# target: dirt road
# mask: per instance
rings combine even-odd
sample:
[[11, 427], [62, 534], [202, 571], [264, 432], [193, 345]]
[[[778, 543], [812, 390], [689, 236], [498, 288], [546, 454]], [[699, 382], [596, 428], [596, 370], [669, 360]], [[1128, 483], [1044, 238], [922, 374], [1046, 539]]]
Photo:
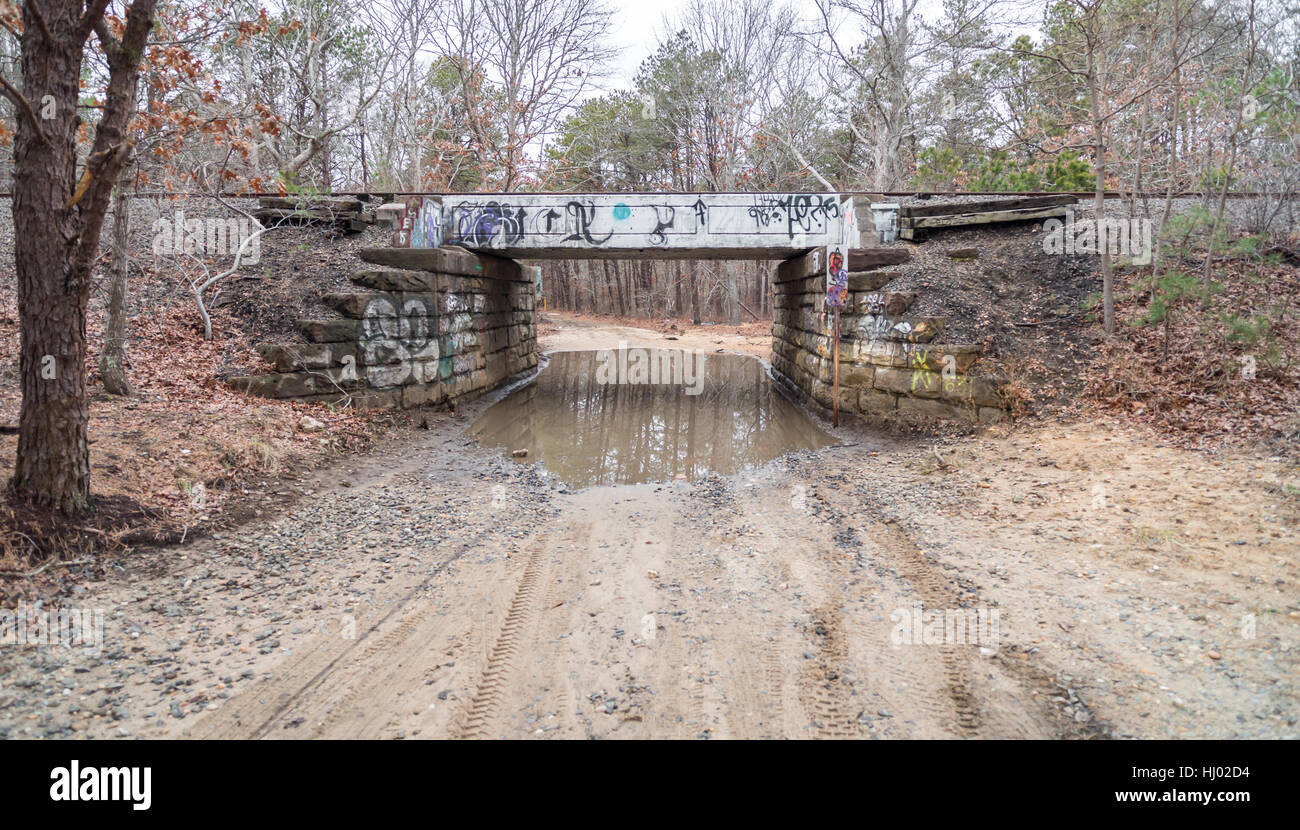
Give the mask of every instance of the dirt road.
[[[84, 603], [105, 609], [105, 644], [101, 653], [12, 647], [0, 650], [0, 737], [415, 738], [537, 737], [541, 738], [1296, 737], [1300, 619], [1297, 595], [1300, 515], [1296, 467], [1281, 459], [1189, 453], [1157, 446], [1146, 436], [1098, 424], [994, 431], [944, 441], [884, 435], [848, 426], [836, 432], [846, 445], [788, 457], [733, 477], [568, 491], [531, 468], [473, 446], [463, 435], [475, 411], [440, 416], [402, 442], [325, 474], [285, 516], [138, 560], [133, 571], [93, 589]], [[898, 629], [918, 610], [996, 614], [995, 638], [959, 642]], [[624, 330], [583, 333], [585, 349], [662, 336]]]

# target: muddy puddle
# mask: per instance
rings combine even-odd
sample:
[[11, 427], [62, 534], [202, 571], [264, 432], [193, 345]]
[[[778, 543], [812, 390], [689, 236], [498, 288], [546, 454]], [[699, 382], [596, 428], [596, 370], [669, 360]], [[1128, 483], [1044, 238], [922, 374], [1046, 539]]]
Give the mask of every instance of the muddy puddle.
[[695, 353], [675, 350], [629, 348], [555, 353], [535, 380], [484, 411], [471, 430], [481, 445], [527, 454], [516, 459], [522, 463], [542, 463], [547, 471], [572, 487], [692, 480], [711, 472], [726, 475], [757, 466], [786, 452], [831, 446], [838, 442], [774, 388], [761, 361], [744, 355]]

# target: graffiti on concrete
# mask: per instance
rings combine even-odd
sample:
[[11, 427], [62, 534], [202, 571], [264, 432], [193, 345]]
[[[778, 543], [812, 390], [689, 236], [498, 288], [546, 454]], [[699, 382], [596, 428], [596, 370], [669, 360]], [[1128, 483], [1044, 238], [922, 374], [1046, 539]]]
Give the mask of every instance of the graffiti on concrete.
[[862, 315], [855, 331], [859, 340], [886, 340], [898, 342], [919, 343], [931, 342], [942, 330], [944, 321], [940, 318], [904, 319], [889, 316], [882, 312]]
[[520, 256], [537, 249], [600, 249], [604, 251], [684, 248], [735, 249], [773, 248], [776, 258], [778, 249], [805, 249], [820, 246], [840, 246], [842, 250], [858, 246], [856, 219], [850, 200], [837, 194], [787, 194], [764, 195], [744, 194], [586, 194], [580, 195], [512, 194], [508, 200], [491, 196], [463, 196], [443, 204], [443, 242], [484, 250], [507, 250]]
[[462, 202], [453, 211], [455, 232], [448, 241], [475, 247], [492, 247], [499, 239], [501, 244], [511, 244], [523, 238], [525, 234], [524, 224], [527, 214], [522, 207], [517, 208], [492, 200], [482, 204]]
[[442, 205], [438, 199], [430, 197], [414, 196], [405, 201], [403, 213], [395, 231], [393, 241], [394, 247], [432, 248], [440, 246], [443, 240], [442, 215]]
[[[613, 236], [613, 230], [599, 238], [594, 238], [590, 230], [597, 214], [596, 206], [589, 200], [585, 202], [574, 200], [565, 205], [566, 229], [570, 232], [562, 241], [569, 242], [583, 242], [593, 246], [602, 246]], [[612, 212], [616, 221], [626, 221], [630, 215], [630, 210], [624, 203], [616, 206]]]
[[833, 194], [824, 195], [812, 194], [789, 194], [785, 195], [761, 195], [754, 197], [754, 205], [746, 212], [755, 221], [755, 228], [784, 227], [788, 238], [793, 239], [798, 234], [820, 233], [831, 224], [840, 220], [842, 213], [838, 196]]
[[440, 351], [437, 330], [438, 310], [417, 296], [389, 293], [376, 295], [367, 305], [361, 321], [361, 336], [358, 343], [361, 361], [366, 367], [367, 378], [376, 386], [391, 386], [407, 382], [412, 376], [418, 382], [423, 382], [421, 361], [438, 361]]

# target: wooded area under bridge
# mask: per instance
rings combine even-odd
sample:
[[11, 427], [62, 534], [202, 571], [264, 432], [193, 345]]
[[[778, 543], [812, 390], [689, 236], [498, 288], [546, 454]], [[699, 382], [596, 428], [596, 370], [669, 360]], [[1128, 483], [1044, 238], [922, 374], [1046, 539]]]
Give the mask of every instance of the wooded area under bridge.
[[[769, 287], [777, 263], [765, 261], [730, 261], [708, 260], [666, 261], [642, 259], [638, 260], [562, 260], [539, 263], [543, 270], [543, 296], [546, 308], [558, 308], [594, 314], [632, 317], [689, 318], [694, 322], [725, 321], [735, 324], [771, 318]], [[729, 287], [733, 283], [736, 288], [735, 302], [731, 301]]]

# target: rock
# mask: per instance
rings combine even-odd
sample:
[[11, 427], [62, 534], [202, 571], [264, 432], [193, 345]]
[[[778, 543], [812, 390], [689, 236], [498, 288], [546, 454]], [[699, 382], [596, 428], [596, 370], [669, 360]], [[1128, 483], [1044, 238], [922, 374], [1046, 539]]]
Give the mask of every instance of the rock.
[[376, 211], [376, 221], [380, 226], [395, 229], [400, 224], [401, 218], [405, 211], [405, 204], [400, 202], [393, 202], [380, 205]]
[[864, 272], [904, 263], [911, 259], [911, 252], [905, 248], [889, 247], [891, 248], [858, 249], [851, 249], [848, 254], [847, 261], [847, 270], [851, 272]]
[[849, 272], [848, 277], [848, 290], [853, 291], [876, 291], [900, 275], [898, 271], [863, 271], [861, 272]]
[[516, 449], [511, 452], [511, 456], [515, 458], [522, 458], [528, 455], [528, 449]]
[[520, 266], [513, 260], [485, 254], [478, 255], [455, 246], [445, 246], [438, 248], [365, 248], [358, 251], [359, 257], [365, 262], [386, 268], [424, 271], [467, 276], [477, 276], [514, 281], [526, 281]]
[[304, 415], [298, 423], [298, 430], [309, 433], [321, 431], [325, 429], [325, 424], [309, 415]]

